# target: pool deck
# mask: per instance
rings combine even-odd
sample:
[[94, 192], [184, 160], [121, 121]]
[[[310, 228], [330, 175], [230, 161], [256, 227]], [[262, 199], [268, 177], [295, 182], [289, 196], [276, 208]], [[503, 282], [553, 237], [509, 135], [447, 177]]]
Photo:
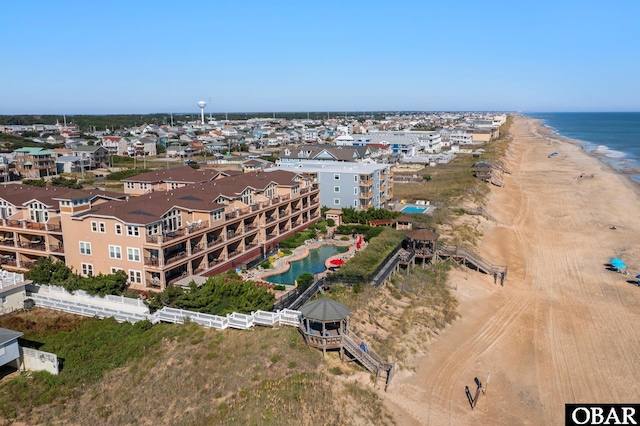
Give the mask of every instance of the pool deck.
[[[355, 238], [350, 238], [346, 241], [335, 239], [309, 240], [302, 246], [296, 248], [291, 255], [276, 259], [273, 264], [273, 268], [269, 269], [256, 268], [241, 274], [244, 280], [269, 282], [262, 280], [266, 277], [279, 274], [288, 271], [290, 267], [290, 263], [304, 258], [308, 256], [311, 249], [318, 248], [326, 244], [349, 247], [347, 252], [334, 255], [326, 259], [325, 264], [326, 270], [316, 275], [325, 276], [331, 266], [331, 260], [336, 259], [340, 259], [346, 261], [355, 255], [358, 240], [361, 236], [356, 234]], [[360, 251], [367, 245], [363, 240]]]

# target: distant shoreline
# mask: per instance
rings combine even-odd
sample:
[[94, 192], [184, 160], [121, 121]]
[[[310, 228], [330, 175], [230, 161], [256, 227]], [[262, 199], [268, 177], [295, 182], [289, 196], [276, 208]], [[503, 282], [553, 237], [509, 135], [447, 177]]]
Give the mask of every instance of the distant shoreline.
[[[570, 138], [561, 134], [544, 123], [542, 119], [524, 116], [528, 119], [532, 120], [536, 125], [538, 129], [536, 133], [541, 137], [553, 143], [567, 143], [578, 146], [582, 149], [585, 154], [595, 158], [602, 164], [619, 174], [627, 175], [629, 182], [640, 189], [640, 169], [618, 168], [606, 160], [606, 156], [597, 150], [587, 151], [585, 145], [590, 142]], [[631, 176], [637, 176], [638, 181]]]

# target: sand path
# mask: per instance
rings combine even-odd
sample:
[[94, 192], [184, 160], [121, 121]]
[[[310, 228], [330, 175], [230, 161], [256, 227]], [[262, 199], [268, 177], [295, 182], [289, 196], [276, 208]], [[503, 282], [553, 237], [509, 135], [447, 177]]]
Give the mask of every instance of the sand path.
[[[513, 137], [506, 160], [512, 174], [505, 176], [505, 188], [493, 188], [487, 208], [497, 223], [487, 224], [480, 252], [495, 264], [510, 265], [505, 287], [496, 286], [490, 278], [474, 272], [454, 272], [452, 279], [457, 280], [461, 318], [448, 328], [421, 359], [416, 373], [399, 375], [384, 397], [387, 405], [396, 415], [397, 423], [406, 425], [515, 424], [551, 425], [564, 423], [564, 404], [574, 402], [640, 402], [640, 288], [630, 282], [640, 271], [640, 198], [636, 185], [569, 142], [555, 142], [551, 145], [541, 137], [537, 122], [527, 118], [516, 118], [511, 130]], [[475, 411], [470, 410], [464, 391], [465, 385], [475, 391], [474, 376], [485, 382], [488, 373], [492, 373], [486, 396], [481, 396]], [[614, 256], [622, 258], [629, 265], [630, 277], [606, 269], [605, 264]], [[558, 156], [548, 158], [554, 150]]]

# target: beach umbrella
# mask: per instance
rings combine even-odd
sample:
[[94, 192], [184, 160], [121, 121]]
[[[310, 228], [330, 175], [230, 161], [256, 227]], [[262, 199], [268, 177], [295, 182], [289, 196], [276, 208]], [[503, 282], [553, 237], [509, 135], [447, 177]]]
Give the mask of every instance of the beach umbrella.
[[333, 259], [329, 262], [333, 265], [336, 266], [341, 266], [345, 263], [344, 260], [340, 259]]
[[610, 261], [611, 264], [616, 263], [623, 262], [622, 259], [616, 258], [611, 258]]
[[640, 280], [640, 275], [636, 275], [636, 278]]

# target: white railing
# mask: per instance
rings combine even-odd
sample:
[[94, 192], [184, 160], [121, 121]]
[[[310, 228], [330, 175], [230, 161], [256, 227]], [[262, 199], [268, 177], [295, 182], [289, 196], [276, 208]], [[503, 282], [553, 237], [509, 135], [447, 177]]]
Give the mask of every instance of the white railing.
[[241, 329], [248, 329], [254, 327], [254, 319], [253, 315], [247, 314], [237, 313], [233, 312], [235, 313], [228, 314], [227, 317], [229, 321], [229, 326], [234, 328]]
[[196, 312], [173, 308], [165, 307], [151, 315], [149, 315], [149, 318], [154, 324], [160, 321], [174, 323], [184, 323], [185, 319], [209, 328], [215, 328], [221, 330], [229, 327], [229, 321], [227, 317]]
[[84, 303], [80, 301], [76, 301], [57, 298], [54, 296], [47, 296], [34, 293], [28, 293], [27, 296], [33, 300], [36, 306], [43, 307], [66, 312], [78, 315], [90, 317], [105, 318], [112, 317], [120, 322], [129, 322], [134, 323], [143, 320], [149, 319], [149, 313], [139, 313], [102, 306]]
[[15, 273], [10, 271], [2, 270], [0, 274], [0, 289], [8, 287], [24, 282], [24, 274]]
[[280, 317], [279, 313], [273, 312], [264, 311], [258, 310], [260, 311], [252, 312], [253, 319], [255, 324], [265, 326], [274, 326], [279, 323]]
[[282, 309], [284, 310], [278, 311], [280, 318], [279, 324], [283, 325], [287, 325], [297, 327], [301, 324], [302, 313], [300, 311], [287, 309]]
[[108, 296], [104, 298], [97, 296], [90, 296], [85, 292], [80, 290], [70, 294], [63, 287], [33, 285], [27, 293], [27, 297], [31, 298], [36, 306], [43, 307], [89, 317], [105, 318], [112, 317], [121, 322], [127, 321], [133, 323], [146, 320], [156, 323], [161, 322], [178, 323], [182, 324], [187, 320], [206, 327], [222, 330], [227, 328], [248, 329], [257, 325], [266, 326], [284, 325], [298, 327], [301, 323], [301, 311], [285, 309], [275, 312], [257, 311], [250, 314], [232, 313], [226, 316], [221, 316], [167, 307], [162, 308], [153, 314], [149, 314], [149, 308], [139, 299], [132, 299], [120, 296]]

